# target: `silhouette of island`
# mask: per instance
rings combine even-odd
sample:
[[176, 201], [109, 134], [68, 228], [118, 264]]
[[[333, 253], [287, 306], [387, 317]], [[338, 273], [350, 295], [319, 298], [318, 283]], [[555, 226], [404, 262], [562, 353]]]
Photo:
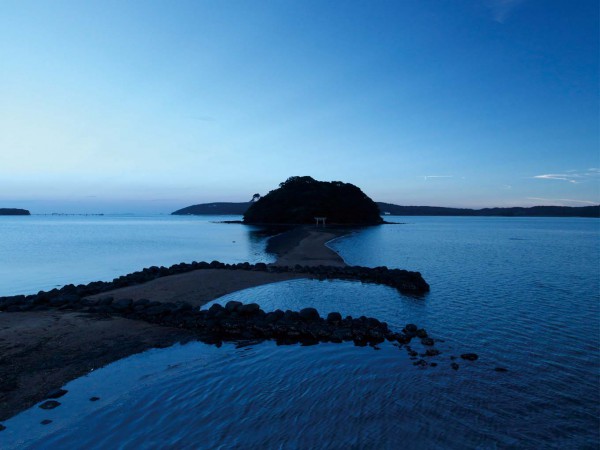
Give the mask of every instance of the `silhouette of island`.
[[289, 178], [276, 189], [252, 203], [244, 215], [243, 222], [247, 224], [300, 224], [315, 223], [315, 217], [326, 217], [327, 223], [338, 224], [357, 224], [366, 225], [383, 223], [379, 210], [375, 202], [360, 190], [357, 186], [339, 181], [325, 182], [316, 180], [309, 176], [294, 176]]
[[600, 217], [600, 205], [580, 207], [552, 206], [516, 207], [475, 209], [420, 206], [403, 206], [387, 203], [378, 202], [377, 204], [383, 214], [406, 216], [494, 216], [519, 217]]
[[[375, 202], [379, 209], [379, 213], [383, 215], [412, 216], [471, 216], [534, 217], [577, 217], [600, 218], [600, 205], [587, 206], [581, 207], [549, 206], [490, 208], [476, 209], [427, 206], [404, 206], [381, 202]], [[171, 214], [176, 215], [243, 215], [249, 209], [253, 202], [230, 203], [226, 202], [215, 202], [195, 205], [180, 209]]]
[[172, 215], [243, 215], [248, 209], [253, 202], [241, 202], [237, 203], [231, 202], [216, 202], [214, 203], [208, 203], [189, 206], [178, 210], [172, 213]]
[[16, 215], [30, 215], [30, 213], [28, 210], [15, 208], [0, 208], [0, 216], [6, 216], [11, 215], [9, 216]]

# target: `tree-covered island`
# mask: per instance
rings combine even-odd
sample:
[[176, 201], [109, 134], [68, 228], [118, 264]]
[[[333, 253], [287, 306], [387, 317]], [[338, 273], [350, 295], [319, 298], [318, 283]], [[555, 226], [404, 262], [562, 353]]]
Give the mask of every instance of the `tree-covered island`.
[[337, 224], [349, 224], [372, 225], [383, 223], [379, 209], [375, 202], [354, 185], [337, 181], [328, 182], [318, 181], [309, 176], [294, 176], [281, 183], [277, 189], [271, 191], [263, 197], [252, 203], [244, 215], [243, 222], [247, 224], [300, 224], [315, 223], [315, 217], [325, 217], [328, 223]]

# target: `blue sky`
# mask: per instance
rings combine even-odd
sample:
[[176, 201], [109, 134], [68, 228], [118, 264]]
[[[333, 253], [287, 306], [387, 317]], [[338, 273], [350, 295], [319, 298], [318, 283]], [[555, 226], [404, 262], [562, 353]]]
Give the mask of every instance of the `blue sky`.
[[356, 184], [375, 200], [400, 204], [464, 207], [555, 205], [583, 206], [600, 202], [599, 109], [599, 9], [597, 0], [559, 1], [545, 0], [247, 1], [4, 1], [0, 3], [0, 207], [25, 207], [34, 212], [168, 212], [191, 204], [214, 201], [246, 201], [256, 192], [265, 194], [291, 175], [309, 175], [322, 180], [340, 180]]

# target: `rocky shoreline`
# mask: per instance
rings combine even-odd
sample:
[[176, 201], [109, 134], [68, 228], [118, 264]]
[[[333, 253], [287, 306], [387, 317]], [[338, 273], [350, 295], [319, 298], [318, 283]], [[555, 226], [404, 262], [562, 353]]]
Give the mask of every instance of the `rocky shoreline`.
[[[432, 340], [423, 329], [410, 324], [399, 332], [391, 331], [386, 324], [374, 318], [360, 317], [345, 317], [335, 312], [322, 317], [313, 307], [298, 311], [262, 311], [258, 305], [230, 302], [224, 307], [215, 305], [207, 310], [200, 310], [200, 306], [223, 295], [257, 285], [301, 278], [324, 280], [349, 280], [387, 285], [406, 295], [421, 299], [430, 289], [420, 273], [382, 267], [371, 268], [346, 265], [336, 253], [324, 244], [347, 231], [305, 229], [279, 234], [275, 242], [279, 258], [275, 264], [256, 263], [225, 264], [219, 261], [183, 263], [167, 267], [150, 267], [106, 282], [100, 281], [77, 285], [72, 284], [35, 294], [0, 297], [0, 420], [4, 420], [48, 398], [48, 393], [60, 388], [70, 381], [116, 360], [152, 348], [169, 346], [179, 342], [194, 340], [219, 345], [223, 342], [256, 342], [269, 339], [282, 344], [310, 344], [347, 341], [375, 347], [386, 340], [407, 350], [415, 365], [434, 367], [437, 363], [423, 359], [438, 355]], [[410, 347], [410, 341], [418, 338], [423, 348], [420, 354]]]
[[142, 284], [163, 277], [185, 273], [197, 270], [210, 269], [216, 269], [234, 271], [252, 271], [257, 272], [302, 274], [322, 280], [328, 279], [351, 280], [390, 286], [407, 295], [422, 296], [428, 292], [430, 288], [419, 272], [413, 272], [397, 269], [389, 269], [385, 266], [373, 268], [357, 266], [279, 266], [262, 263], [251, 264], [247, 263], [230, 264], [214, 261], [210, 263], [206, 262], [181, 263], [168, 267], [151, 267], [116, 278], [109, 282], [98, 281], [76, 286], [72, 284], [46, 291], [41, 291], [36, 294], [0, 297], [0, 311], [11, 312], [20, 312], [34, 310], [41, 310], [46, 308], [70, 306], [74, 309], [83, 306], [81, 302], [83, 298], [126, 287]]

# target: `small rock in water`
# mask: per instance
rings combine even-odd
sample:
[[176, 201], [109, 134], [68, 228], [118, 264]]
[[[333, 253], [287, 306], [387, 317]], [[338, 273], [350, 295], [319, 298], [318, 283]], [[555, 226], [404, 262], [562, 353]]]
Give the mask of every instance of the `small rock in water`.
[[494, 370], [497, 372], [507, 372], [508, 370], [508, 369], [501, 367], [496, 367]]
[[478, 355], [474, 353], [465, 353], [467, 354], [462, 354], [461, 357], [463, 359], [471, 361], [474, 361], [478, 359]]
[[405, 327], [406, 332], [411, 333], [416, 333], [417, 329], [418, 329], [416, 325], [412, 324], [407, 324]]
[[62, 389], [54, 389], [47, 394], [46, 398], [50, 399], [54, 399], [59, 398], [66, 394], [69, 391]]
[[431, 362], [430, 365], [432, 367], [436, 367], [438, 364], [434, 362]]
[[45, 419], [40, 422], [43, 425], [47, 425], [53, 422], [49, 419]]
[[93, 402], [100, 400], [100, 398], [98, 397], [94, 396], [89, 399], [89, 400]]
[[436, 349], [427, 349], [424, 355], [427, 356], [436, 356], [440, 354], [440, 351]]
[[4, 425], [0, 424], [0, 431], [2, 431], [6, 429], [6, 427]]
[[457, 363], [453, 362], [452, 364], [451, 362], [451, 367], [453, 370], [457, 370], [459, 369], [459, 365]]
[[55, 400], [48, 400], [40, 405], [39, 407], [46, 410], [53, 409], [61, 405], [61, 403]]
[[434, 340], [430, 338], [426, 337], [426, 338], [421, 339], [421, 343], [426, 346], [433, 346], [434, 344]]
[[428, 334], [425, 329], [418, 329], [416, 332], [417, 337], [422, 338], [427, 338], [428, 336]]

